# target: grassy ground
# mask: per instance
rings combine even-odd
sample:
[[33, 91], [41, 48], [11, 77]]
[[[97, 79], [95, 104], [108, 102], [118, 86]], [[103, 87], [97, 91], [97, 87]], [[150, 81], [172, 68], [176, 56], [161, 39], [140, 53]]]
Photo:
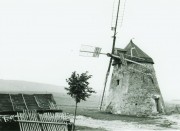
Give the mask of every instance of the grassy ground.
[[[162, 116], [150, 117], [144, 117], [128, 116], [116, 115], [108, 113], [101, 111], [100, 112], [98, 108], [99, 104], [99, 97], [95, 96], [92, 97], [86, 101], [84, 101], [78, 104], [77, 116], [78, 115], [94, 118], [92, 119], [110, 121], [119, 120], [123, 122], [136, 123], [143, 126], [156, 126], [165, 127], [169, 128], [170, 127], [168, 123], [170, 122], [162, 122], [165, 120], [160, 117]], [[63, 111], [72, 114], [74, 114], [74, 107], [75, 103], [73, 99], [70, 97], [66, 95], [59, 95], [55, 97], [55, 99], [57, 103]], [[104, 129], [95, 129], [87, 127], [78, 127], [77, 130], [82, 131], [97, 131], [104, 131]], [[170, 108], [167, 108], [168, 112], [174, 112], [175, 110], [180, 111], [180, 110], [179, 106], [176, 105], [175, 107], [171, 106], [168, 105], [170, 104], [165, 104]], [[179, 113], [178, 111], [177, 113]]]
[[[92, 97], [86, 101], [82, 101], [82, 102], [78, 104], [77, 115], [80, 115], [93, 118], [94, 119], [101, 120], [105, 120], [109, 121], [118, 120], [126, 122], [133, 122], [145, 124], [154, 124], [157, 122], [153, 119], [155, 118], [142, 117], [128, 116], [116, 115], [104, 112], [99, 110], [99, 106], [98, 99], [100, 99], [96, 96], [94, 96]], [[70, 97], [66, 95], [59, 97], [55, 97], [55, 99], [57, 103], [63, 111], [67, 113], [74, 114], [74, 110], [75, 108], [74, 104], [75, 104], [74, 100]], [[87, 127], [78, 127], [77, 130], [82, 131], [89, 131], [106, 131], [103, 129], [95, 129]]]
[[[97, 109], [89, 109], [81, 107], [78, 107], [77, 114], [78, 115], [80, 115], [93, 118], [94, 119], [98, 120], [113, 121], [111, 122], [118, 120], [123, 122], [132, 123], [136, 123], [138, 125], [146, 127], [146, 126], [150, 127], [151, 126], [157, 126], [157, 128], [160, 127], [168, 129], [174, 129], [172, 128], [171, 127], [171, 121], [167, 120], [164, 123], [165, 119], [162, 119], [161, 116], [147, 117], [143, 117], [129, 116], [117, 115], [104, 112]], [[77, 129], [77, 130], [82, 131], [105, 131], [105, 129], [99, 128], [98, 129], [96, 128], [83, 127], [79, 126]], [[73, 107], [61, 106], [61, 110], [62, 109], [66, 112], [72, 114], [74, 113], [74, 109]]]
[[[128, 123], [134, 122], [141, 125], [157, 125], [161, 126], [159, 123], [159, 119], [154, 117], [143, 117], [129, 116], [125, 116], [112, 114], [101, 111], [98, 110], [100, 109], [91, 109], [80, 107], [78, 107], [77, 114], [78, 115], [80, 115], [93, 118], [94, 119], [101, 120], [105, 120], [109, 121], [118, 120], [125, 122], [130, 122]], [[98, 128], [98, 129], [91, 128], [87, 127], [81, 127], [81, 126], [77, 128], [77, 130], [82, 131], [105, 131], [105, 129]], [[66, 112], [72, 114], [74, 114], [74, 107], [61, 106], [61, 109]], [[161, 125], [163, 126], [165, 125]]]
[[[77, 114], [77, 115], [81, 115], [84, 116], [89, 117], [100, 120], [107, 120], [109, 121], [114, 120], [118, 120], [134, 122], [140, 122], [153, 119], [155, 118], [143, 117], [127, 116], [117, 115], [101, 111], [98, 110], [100, 109], [91, 109], [80, 107], [78, 107]], [[72, 114], [74, 114], [74, 107], [61, 106], [61, 109], [66, 112]]]
[[105, 129], [99, 128], [92, 128], [84, 126], [78, 126], [74, 129], [77, 131], [107, 131]]

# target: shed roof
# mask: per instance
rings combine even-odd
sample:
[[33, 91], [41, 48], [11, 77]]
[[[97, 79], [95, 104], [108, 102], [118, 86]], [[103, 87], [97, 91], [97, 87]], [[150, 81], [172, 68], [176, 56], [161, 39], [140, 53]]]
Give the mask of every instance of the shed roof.
[[0, 113], [7, 112], [13, 112], [22, 111], [26, 109], [27, 110], [36, 110], [40, 111], [47, 110], [54, 110], [54, 108], [56, 105], [56, 103], [54, 99], [52, 94], [0, 94]]

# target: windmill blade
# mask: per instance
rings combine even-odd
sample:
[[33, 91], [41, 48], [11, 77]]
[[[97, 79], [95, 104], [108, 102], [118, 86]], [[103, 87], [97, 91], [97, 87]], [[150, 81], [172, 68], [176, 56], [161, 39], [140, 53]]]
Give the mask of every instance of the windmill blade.
[[96, 47], [88, 45], [81, 45], [81, 48], [79, 53], [81, 53], [78, 55], [86, 57], [99, 57], [100, 54], [106, 55], [106, 53], [101, 53], [101, 49], [103, 48], [97, 47]]

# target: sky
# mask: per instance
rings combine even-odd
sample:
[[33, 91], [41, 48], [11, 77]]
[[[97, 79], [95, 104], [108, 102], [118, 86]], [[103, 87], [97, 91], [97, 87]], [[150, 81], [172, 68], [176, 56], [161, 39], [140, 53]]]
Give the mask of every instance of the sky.
[[[111, 26], [113, 26], [115, 17], [112, 17], [116, 10], [116, 3], [113, 7], [113, 0], [30, 0], [1, 0], [0, 3], [0, 79], [33, 81], [63, 86], [67, 86], [66, 80], [74, 70], [80, 73], [87, 71], [93, 76], [90, 81], [90, 86], [94, 88], [97, 92], [102, 92], [105, 76], [110, 58], [102, 54], [99, 58], [85, 57], [79, 56], [79, 51], [82, 45], [88, 45], [101, 47], [103, 53], [111, 52], [112, 40], [112, 35]], [[180, 92], [180, 76], [180, 63], [178, 59], [180, 56], [180, 47], [179, 43], [180, 27], [180, 1], [178, 0], [125, 0], [121, 0], [120, 15], [118, 25], [116, 47], [123, 48], [127, 45], [132, 38], [135, 44], [141, 48], [145, 52], [152, 57], [155, 63], [154, 66], [160, 89], [165, 100], [180, 99], [179, 90]], [[123, 9], [124, 11], [123, 22], [122, 20]]]

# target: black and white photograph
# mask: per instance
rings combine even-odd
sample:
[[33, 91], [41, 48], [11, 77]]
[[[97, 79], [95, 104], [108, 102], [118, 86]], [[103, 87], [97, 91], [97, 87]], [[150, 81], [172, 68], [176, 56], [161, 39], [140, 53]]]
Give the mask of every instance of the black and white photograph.
[[154, 131], [176, 131], [180, 130], [180, 63], [180, 0], [0, 0], [0, 131]]

